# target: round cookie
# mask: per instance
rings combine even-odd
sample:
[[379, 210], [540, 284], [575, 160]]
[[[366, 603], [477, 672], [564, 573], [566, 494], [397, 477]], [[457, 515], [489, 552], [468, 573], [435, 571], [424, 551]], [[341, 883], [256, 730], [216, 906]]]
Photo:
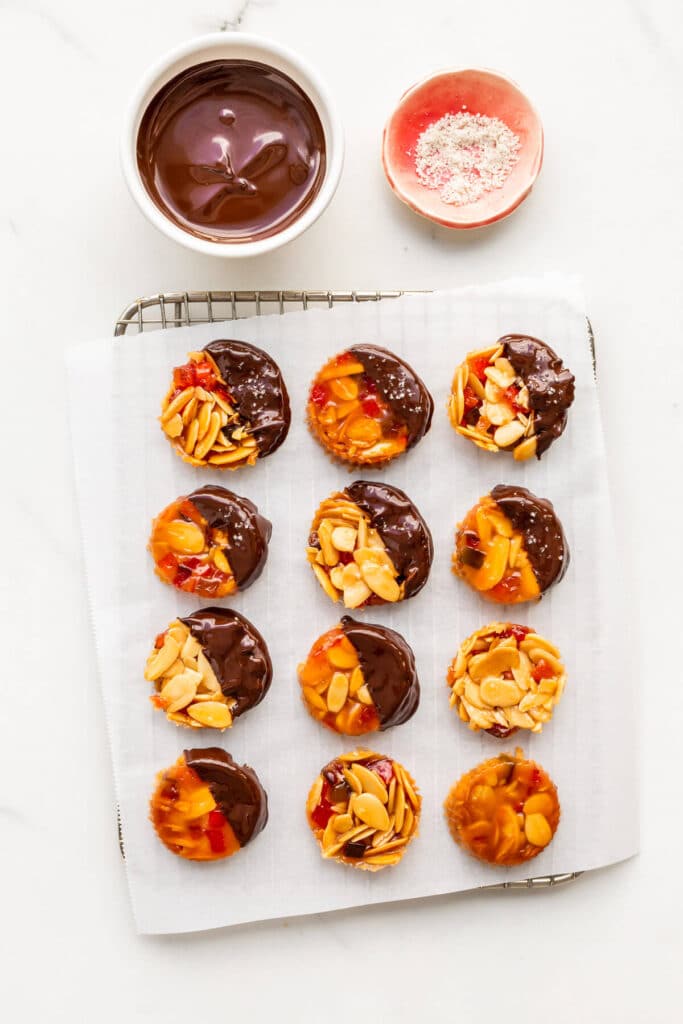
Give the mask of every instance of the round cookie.
[[183, 591], [203, 597], [224, 597], [250, 586], [260, 575], [266, 562], [272, 527], [251, 501], [217, 485], [208, 485], [177, 499], [157, 516], [153, 523], [149, 546], [158, 576], [164, 581]]
[[361, 869], [374, 871], [397, 864], [417, 833], [421, 808], [421, 800], [414, 781], [403, 766], [389, 757], [366, 750], [358, 750], [337, 757], [322, 768], [309, 793], [306, 809], [309, 825], [320, 847], [323, 858], [330, 859]]
[[155, 790], [151, 800], [150, 817], [159, 838], [170, 851], [188, 860], [207, 861], [229, 857], [254, 839], [265, 827], [268, 817], [267, 796], [255, 772], [246, 765], [240, 766], [223, 749], [212, 747], [203, 749], [189, 749], [168, 769], [159, 773]]
[[503, 754], [482, 763], [462, 776], [450, 791], [444, 805], [448, 825], [455, 842], [475, 858], [497, 866], [514, 866], [534, 858], [552, 841], [560, 820], [560, 806], [556, 788], [546, 771], [534, 762], [523, 757], [522, 751], [518, 749], [514, 755]]
[[334, 732], [355, 736], [401, 724], [414, 715], [419, 703], [420, 691], [413, 652], [400, 634], [382, 625], [359, 622], [345, 615], [339, 623], [316, 640], [305, 662], [300, 665], [298, 671], [304, 703], [312, 716]]
[[430, 531], [416, 507], [404, 492], [387, 484], [359, 480], [337, 492], [320, 505], [312, 522], [307, 557], [320, 584], [331, 599], [336, 602], [340, 597], [347, 608], [398, 602], [417, 595], [427, 581], [433, 557], [433, 545]]
[[494, 452], [501, 450], [511, 452], [516, 460], [521, 461], [536, 455], [538, 460], [565, 429], [569, 409], [574, 399], [574, 377], [551, 347], [538, 339], [524, 335], [508, 335], [499, 339], [494, 346], [470, 353], [455, 371], [448, 406], [449, 417], [456, 432], [474, 442], [478, 447]]
[[145, 678], [154, 683], [156, 692], [151, 699], [155, 707], [164, 710], [169, 720], [177, 724], [198, 728], [205, 726], [222, 730], [232, 726], [235, 719], [259, 703], [264, 698], [272, 679], [272, 664], [264, 638], [248, 619], [233, 610], [209, 607], [175, 620], [158, 636], [145, 668]]
[[448, 670], [447, 681], [451, 692], [450, 703], [464, 722], [474, 731], [483, 730], [498, 738], [505, 738], [520, 729], [527, 729], [535, 733], [541, 732], [544, 723], [549, 722], [564, 690], [566, 673], [558, 648], [528, 627], [508, 622], [494, 622], [475, 632], [462, 643]]
[[333, 457], [347, 463], [366, 466], [381, 466], [414, 446], [429, 431], [433, 412], [433, 401], [423, 382], [409, 365], [388, 350], [377, 346], [360, 344], [354, 346], [332, 358], [317, 374], [310, 388], [307, 410], [309, 426], [314, 436]]
[[565, 575], [570, 559], [570, 553], [561, 523], [549, 501], [538, 497], [525, 488], [511, 485], [498, 485], [472, 508], [458, 526], [452, 563], [453, 572], [488, 600], [498, 603], [512, 604], [537, 599]]
[[162, 403], [161, 426], [177, 453], [191, 465], [233, 470], [270, 455], [282, 444], [288, 434], [291, 418], [288, 394], [279, 368], [270, 355], [257, 347], [242, 341], [223, 339], [210, 342], [202, 351], [189, 353], [187, 363], [174, 369], [172, 383]]

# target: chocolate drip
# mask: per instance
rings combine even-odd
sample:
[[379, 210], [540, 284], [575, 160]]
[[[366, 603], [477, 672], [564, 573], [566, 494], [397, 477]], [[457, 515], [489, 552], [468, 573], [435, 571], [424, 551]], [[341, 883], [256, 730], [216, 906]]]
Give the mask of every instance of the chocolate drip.
[[272, 680], [272, 665], [267, 646], [262, 636], [249, 620], [235, 611], [214, 607], [206, 607], [180, 619], [200, 644], [213, 670], [225, 696], [238, 702], [230, 709], [234, 719], [259, 703], [267, 692]]
[[434, 404], [431, 396], [423, 382], [408, 364], [392, 353], [380, 347], [369, 345], [355, 345], [349, 350], [363, 365], [365, 372], [375, 383], [381, 396], [390, 408], [398, 421], [404, 423], [408, 432], [407, 449], [413, 446], [430, 430]]
[[416, 712], [419, 703], [420, 689], [412, 650], [400, 634], [384, 626], [356, 621], [351, 616], [342, 616], [341, 623], [343, 632], [357, 651], [364, 679], [379, 715], [382, 730], [405, 722]]
[[143, 185], [158, 208], [175, 224], [196, 237], [218, 242], [238, 243], [267, 238], [289, 226], [308, 208], [320, 189], [325, 175], [325, 136], [320, 118], [310, 99], [293, 80], [275, 68], [245, 60], [215, 60], [185, 69], [162, 87], [149, 104], [141, 120], [137, 141], [137, 162]]
[[229, 394], [240, 417], [250, 423], [253, 435], [258, 445], [259, 457], [264, 457], [275, 451], [285, 440], [290, 426], [291, 418], [288, 394], [279, 368], [275, 362], [266, 352], [245, 342], [227, 339], [214, 341], [205, 346], [204, 350], [211, 355], [228, 387]]
[[545, 499], [538, 498], [525, 488], [511, 485], [497, 485], [491, 492], [491, 496], [515, 529], [523, 535], [525, 549], [542, 593], [554, 583], [559, 582], [565, 574], [570, 560], [570, 553], [562, 526], [551, 503]]
[[369, 516], [372, 526], [378, 531], [401, 580], [405, 582], [405, 598], [412, 597], [422, 589], [427, 580], [433, 557], [433, 546], [431, 534], [423, 518], [406, 494], [399, 489], [386, 484], [359, 480], [347, 487], [344, 492]]
[[227, 535], [229, 542], [227, 557], [238, 586], [243, 590], [255, 581], [261, 573], [266, 561], [272, 529], [271, 523], [259, 514], [257, 508], [251, 501], [217, 485], [208, 485], [191, 493], [188, 498], [207, 522], [210, 528], [222, 531]]
[[228, 753], [217, 747], [186, 749], [184, 755], [186, 763], [210, 789], [218, 808], [230, 824], [241, 846], [245, 845], [265, 828], [268, 818], [267, 795], [254, 771], [246, 765], [238, 766]]
[[498, 340], [504, 347], [504, 354], [511, 364], [516, 374], [522, 378], [529, 392], [530, 405], [534, 412], [534, 430], [537, 438], [536, 455], [539, 459], [555, 439], [559, 437], [565, 429], [568, 410], [574, 399], [574, 375], [563, 366], [563, 362], [547, 344], [532, 337], [520, 335], [508, 335]]

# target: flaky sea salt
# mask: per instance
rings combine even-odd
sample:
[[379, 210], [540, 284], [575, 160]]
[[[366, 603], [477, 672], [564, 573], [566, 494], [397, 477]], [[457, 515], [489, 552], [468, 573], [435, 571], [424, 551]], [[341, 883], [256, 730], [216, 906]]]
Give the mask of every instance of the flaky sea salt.
[[443, 202], [453, 205], [462, 205], [474, 202], [490, 191], [502, 187], [518, 160], [521, 146], [519, 137], [499, 119], [484, 115], [460, 112], [445, 115], [422, 132], [417, 141], [415, 153], [417, 175], [422, 184], [431, 189], [438, 190]]

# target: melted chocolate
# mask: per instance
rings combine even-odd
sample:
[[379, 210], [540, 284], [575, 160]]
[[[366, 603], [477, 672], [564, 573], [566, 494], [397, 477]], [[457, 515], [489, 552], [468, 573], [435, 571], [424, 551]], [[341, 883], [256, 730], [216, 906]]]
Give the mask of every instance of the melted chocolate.
[[349, 350], [363, 365], [365, 372], [375, 383], [381, 396], [390, 408], [398, 421], [404, 423], [408, 433], [407, 448], [413, 447], [430, 429], [434, 406], [432, 398], [421, 379], [414, 372], [411, 367], [391, 352], [380, 347], [369, 345], [356, 345]]
[[254, 771], [246, 765], [238, 766], [228, 753], [217, 747], [184, 750], [184, 756], [186, 763], [210, 789], [218, 808], [230, 824], [241, 846], [245, 845], [265, 828], [268, 818], [267, 795]]
[[236, 718], [259, 703], [267, 692], [272, 680], [272, 664], [266, 643], [256, 628], [244, 617], [235, 611], [209, 606], [179, 620], [187, 626], [194, 637], [201, 645], [225, 696], [238, 702], [231, 709], [232, 716]]
[[215, 60], [186, 69], [164, 85], [149, 104], [141, 120], [137, 141], [137, 163], [143, 183], [154, 203], [174, 224], [200, 238], [221, 242], [245, 242], [269, 237], [293, 223], [310, 204], [321, 188], [326, 166], [324, 130], [317, 112], [309, 98], [293, 80], [273, 67], [245, 60]]
[[378, 712], [382, 730], [407, 721], [416, 711], [419, 703], [420, 691], [413, 652], [401, 635], [384, 626], [356, 621], [350, 615], [341, 618], [343, 632], [357, 651], [365, 682]]
[[513, 528], [523, 535], [525, 548], [542, 594], [554, 583], [559, 582], [565, 574], [570, 560], [570, 554], [563, 528], [550, 502], [537, 497], [524, 487], [510, 485], [498, 485], [489, 493], [512, 524]]
[[565, 430], [568, 410], [574, 399], [574, 375], [563, 366], [563, 362], [547, 344], [532, 337], [520, 335], [509, 335], [499, 339], [499, 344], [504, 344], [504, 355], [511, 363], [516, 373], [524, 380], [529, 392], [530, 405], [534, 412], [534, 428], [537, 439], [536, 454], [538, 459]]
[[284, 442], [290, 426], [291, 418], [288, 394], [279, 367], [267, 353], [256, 347], [245, 342], [233, 340], [216, 340], [205, 346], [204, 350], [211, 355], [227, 385], [234, 406], [242, 419], [249, 421], [258, 447], [260, 458], [271, 454]]
[[239, 588], [244, 589], [253, 583], [261, 573], [266, 561], [272, 529], [271, 523], [259, 514], [257, 508], [251, 501], [217, 485], [208, 485], [192, 492], [187, 498], [205, 519], [210, 528], [222, 531], [227, 535], [229, 542], [227, 557]]
[[433, 546], [431, 534], [421, 515], [404, 492], [390, 485], [360, 480], [345, 488], [345, 494], [369, 516], [371, 524], [379, 533], [389, 555], [399, 575], [400, 581], [405, 582], [405, 598], [412, 597], [420, 591], [427, 581], [433, 557]]

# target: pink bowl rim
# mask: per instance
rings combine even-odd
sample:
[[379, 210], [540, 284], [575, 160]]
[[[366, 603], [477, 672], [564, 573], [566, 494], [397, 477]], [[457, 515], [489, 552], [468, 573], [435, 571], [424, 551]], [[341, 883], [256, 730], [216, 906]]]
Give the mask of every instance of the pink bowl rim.
[[[486, 226], [499, 221], [511, 215], [529, 195], [538, 177], [542, 167], [544, 154], [544, 134], [542, 122], [537, 110], [521, 87], [512, 79], [493, 69], [481, 67], [464, 66], [455, 68], [444, 68], [427, 75], [404, 91], [395, 107], [388, 117], [383, 130], [381, 159], [385, 175], [394, 194], [415, 213], [428, 220], [448, 228], [466, 230]], [[409, 97], [417, 91], [437, 79], [447, 76], [460, 76], [473, 73], [491, 76], [517, 92], [524, 100], [538, 127], [538, 151], [533, 169], [526, 184], [511, 198], [504, 208], [488, 217], [471, 219], [454, 215], [441, 218], [425, 210], [405, 192], [393, 176], [387, 152], [391, 126], [396, 115]], [[453, 207], [454, 211], [461, 208]]]

